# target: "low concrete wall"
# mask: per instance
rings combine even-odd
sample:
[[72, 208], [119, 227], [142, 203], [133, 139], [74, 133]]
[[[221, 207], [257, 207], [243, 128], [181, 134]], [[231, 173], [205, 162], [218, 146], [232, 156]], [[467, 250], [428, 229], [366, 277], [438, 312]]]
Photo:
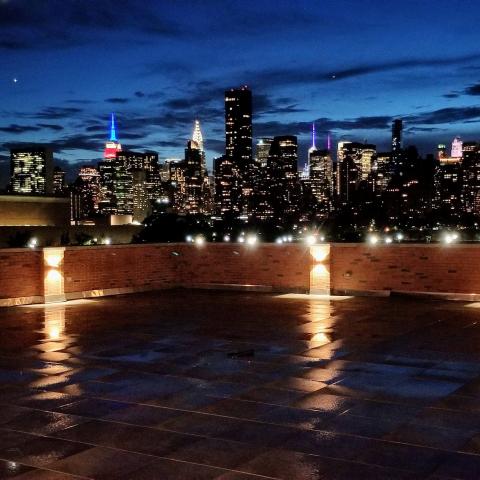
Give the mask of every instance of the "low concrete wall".
[[0, 250], [0, 305], [61, 301], [68, 299], [179, 287], [317, 293], [388, 295], [392, 293], [423, 295], [440, 295], [447, 298], [480, 300], [480, 245], [407, 245], [324, 244], [308, 247], [301, 244], [280, 245], [262, 244], [251, 247], [244, 244], [150, 244], [146, 245], [115, 245], [105, 246]]

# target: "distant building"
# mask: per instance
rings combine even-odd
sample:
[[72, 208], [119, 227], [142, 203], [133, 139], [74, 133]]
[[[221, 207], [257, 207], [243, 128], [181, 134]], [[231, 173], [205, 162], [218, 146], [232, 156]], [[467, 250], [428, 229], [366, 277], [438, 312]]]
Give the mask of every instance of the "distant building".
[[451, 153], [451, 157], [454, 158], [461, 158], [463, 154], [463, 149], [462, 147], [463, 143], [460, 137], [455, 137], [453, 141], [452, 140]]
[[402, 149], [403, 122], [401, 119], [395, 119], [392, 124], [392, 159], [395, 163], [397, 161]]
[[[253, 191], [253, 186], [255, 179], [255, 167], [252, 155], [252, 94], [248, 87], [244, 86], [237, 89], [232, 89], [225, 91], [225, 117], [226, 159], [228, 159], [228, 163], [235, 163], [233, 169], [238, 173], [240, 182], [241, 194], [237, 196], [235, 192], [229, 195], [231, 201], [238, 203], [233, 206], [233, 210], [248, 216], [251, 214], [251, 198]], [[228, 185], [230, 181], [226, 180], [223, 184]], [[236, 189], [236, 184], [231, 186]], [[222, 191], [222, 195], [226, 192]]]
[[16, 148], [12, 148], [10, 152], [11, 160], [11, 170], [10, 188], [11, 193], [30, 195], [28, 194], [45, 195], [52, 194], [53, 190], [53, 153], [48, 147], [40, 146], [23, 146]]
[[462, 165], [461, 158], [455, 157], [445, 157], [440, 160], [436, 169], [434, 181], [435, 185], [435, 193], [436, 207], [440, 209], [443, 213], [450, 217], [460, 216], [462, 209]]
[[199, 144], [195, 140], [190, 140], [187, 144], [185, 151], [184, 169], [185, 189], [184, 205], [185, 213], [192, 214], [197, 214], [204, 213], [205, 202], [204, 199], [205, 193], [204, 162], [203, 160], [204, 156]]
[[466, 212], [471, 214], [480, 215], [480, 145], [476, 142], [464, 142], [462, 150], [462, 168], [463, 172], [462, 185], [462, 191], [463, 205]]
[[353, 200], [352, 194], [358, 189], [360, 182], [368, 182], [370, 178], [376, 155], [376, 146], [372, 144], [366, 144], [355, 142], [339, 142], [337, 153], [337, 195], [340, 201], [344, 203]]
[[265, 137], [259, 139], [256, 145], [256, 160], [260, 167], [266, 167], [271, 146], [273, 142], [273, 138]]
[[268, 162], [268, 167], [269, 173], [268, 177], [269, 185], [265, 188], [269, 191], [270, 201], [274, 218], [279, 220], [285, 217], [290, 217], [296, 213], [298, 208], [299, 185], [298, 170], [298, 148], [296, 136], [275, 136], [270, 151]]
[[53, 194], [59, 196], [64, 196], [67, 192], [66, 180], [66, 176], [65, 172], [60, 167], [56, 166], [53, 172]]
[[97, 169], [91, 166], [81, 166], [78, 176], [71, 188], [71, 218], [73, 223], [78, 224], [86, 222], [93, 222], [99, 211], [99, 207], [101, 196], [100, 175]]
[[241, 179], [239, 170], [236, 161], [225, 155], [214, 159], [215, 194], [215, 214], [221, 216], [237, 216], [240, 211]]
[[231, 159], [237, 162], [238, 166], [242, 172], [246, 170], [248, 165], [252, 159], [252, 94], [248, 87], [244, 86], [237, 89], [230, 89], [225, 92], [225, 123], [226, 145], [226, 156]]
[[317, 202], [320, 209], [324, 214], [328, 214], [331, 210], [334, 191], [333, 176], [333, 163], [330, 152], [329, 150], [315, 150], [309, 153], [309, 178], [311, 191]]
[[114, 183], [114, 179], [116, 164], [117, 153], [121, 152], [122, 148], [121, 144], [118, 142], [117, 137], [115, 119], [114, 113], [112, 113], [110, 120], [110, 133], [109, 140], [106, 142], [103, 157], [103, 161], [99, 163], [100, 182], [101, 188], [101, 199], [99, 205], [100, 212], [104, 215], [113, 214], [117, 213], [115, 202], [113, 195]]

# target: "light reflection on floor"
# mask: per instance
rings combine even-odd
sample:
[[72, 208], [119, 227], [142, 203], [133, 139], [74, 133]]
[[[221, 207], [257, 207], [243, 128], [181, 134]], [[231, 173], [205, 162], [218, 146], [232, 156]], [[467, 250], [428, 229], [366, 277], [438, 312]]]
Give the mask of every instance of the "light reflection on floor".
[[480, 311], [471, 304], [420, 301], [398, 298], [366, 298], [264, 294], [183, 290], [74, 301], [65, 303], [0, 309], [0, 478], [68, 480], [72, 478], [242, 480], [264, 478], [288, 480], [338, 479], [476, 479], [480, 470]]

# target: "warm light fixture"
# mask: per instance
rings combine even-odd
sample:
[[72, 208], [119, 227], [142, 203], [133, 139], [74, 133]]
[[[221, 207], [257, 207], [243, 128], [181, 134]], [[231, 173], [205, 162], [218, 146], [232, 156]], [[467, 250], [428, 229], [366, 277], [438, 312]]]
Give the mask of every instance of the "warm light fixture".
[[246, 241], [249, 246], [252, 246], [256, 244], [258, 240], [257, 236], [252, 234], [247, 236]]
[[308, 235], [304, 240], [307, 245], [311, 246], [315, 244], [317, 239], [315, 235]]

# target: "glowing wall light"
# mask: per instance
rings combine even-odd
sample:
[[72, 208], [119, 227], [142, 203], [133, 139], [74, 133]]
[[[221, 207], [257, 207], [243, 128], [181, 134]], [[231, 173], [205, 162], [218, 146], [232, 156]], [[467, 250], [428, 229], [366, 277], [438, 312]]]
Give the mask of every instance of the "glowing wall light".
[[64, 289], [63, 264], [64, 254], [65, 248], [61, 247], [56, 248], [43, 248], [44, 272], [44, 302], [49, 303], [66, 301]]
[[310, 254], [313, 260], [313, 264], [310, 271], [310, 294], [330, 294], [330, 268], [329, 264], [330, 248], [330, 244], [323, 244], [321, 245], [313, 245], [309, 247]]

